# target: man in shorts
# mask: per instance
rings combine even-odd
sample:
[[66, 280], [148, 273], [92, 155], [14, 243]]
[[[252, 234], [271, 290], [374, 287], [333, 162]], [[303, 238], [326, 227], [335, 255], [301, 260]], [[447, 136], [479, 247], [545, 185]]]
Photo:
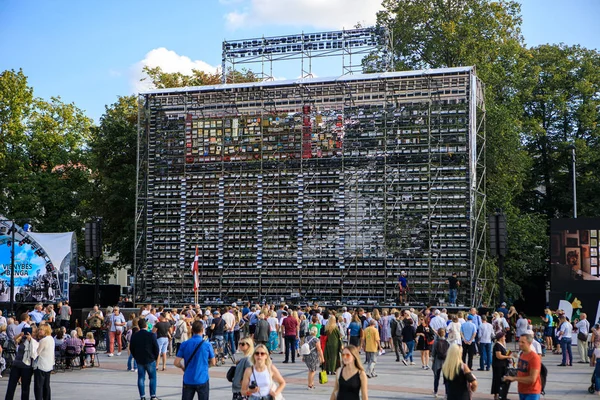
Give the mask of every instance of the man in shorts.
[[403, 304], [406, 302], [407, 298], [406, 296], [408, 288], [408, 285], [405, 271], [401, 271], [401, 273], [398, 279], [399, 299], [399, 304]]
[[157, 341], [159, 348], [159, 355], [157, 359], [156, 365], [157, 371], [162, 358], [163, 363], [161, 371], [165, 371], [167, 358], [168, 344], [170, 340], [171, 336], [171, 325], [166, 319], [164, 315], [161, 315], [152, 330], [157, 336]]

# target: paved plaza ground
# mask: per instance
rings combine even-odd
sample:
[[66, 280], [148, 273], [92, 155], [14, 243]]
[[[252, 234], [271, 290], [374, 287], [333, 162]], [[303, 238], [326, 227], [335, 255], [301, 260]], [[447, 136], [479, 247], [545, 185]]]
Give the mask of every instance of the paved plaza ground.
[[[136, 383], [137, 374], [126, 371], [126, 357], [124, 352], [122, 356], [109, 358], [105, 355], [100, 355], [101, 367], [97, 368], [56, 373], [51, 376], [52, 398], [60, 400], [84, 399], [89, 400], [139, 400]], [[395, 362], [395, 356], [389, 353], [380, 357], [376, 369], [377, 377], [369, 380], [369, 399], [432, 399], [433, 375], [431, 371], [421, 370], [418, 351], [415, 360], [417, 365], [408, 367]], [[552, 400], [600, 398], [587, 393], [593, 369], [585, 364], [576, 364], [572, 367], [556, 367], [560, 360], [558, 355], [548, 355], [542, 360], [549, 370], [546, 399]], [[329, 399], [333, 388], [332, 376], [328, 384], [322, 385], [316, 382], [317, 390], [306, 391], [306, 382], [307, 370], [303, 362], [298, 361], [294, 364], [282, 364], [283, 356], [277, 354], [273, 356], [275, 364], [281, 371], [287, 383], [284, 395], [287, 400]], [[162, 399], [181, 399], [182, 372], [172, 365], [174, 358], [169, 358], [167, 371], [158, 373], [158, 396]], [[210, 399], [221, 400], [231, 400], [231, 386], [225, 376], [231, 362], [223, 366], [211, 368], [210, 375]], [[475, 372], [480, 384], [474, 399], [490, 399], [491, 372]], [[6, 374], [0, 381], [0, 398], [4, 398], [8, 378]], [[509, 399], [518, 399], [514, 384]], [[19, 386], [15, 399], [21, 398]], [[479, 365], [477, 358], [474, 364]], [[577, 362], [578, 357], [574, 355]]]

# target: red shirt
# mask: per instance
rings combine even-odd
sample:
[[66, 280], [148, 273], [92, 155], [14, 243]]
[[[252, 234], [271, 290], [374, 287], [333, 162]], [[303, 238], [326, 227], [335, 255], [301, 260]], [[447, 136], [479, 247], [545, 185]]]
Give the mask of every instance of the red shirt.
[[285, 318], [284, 318], [281, 325], [284, 329], [284, 335], [287, 336], [296, 336], [298, 331], [298, 322], [294, 317], [290, 316], [289, 316]]
[[[541, 359], [539, 355], [534, 352], [532, 347], [532, 351], [528, 353], [522, 353], [519, 358], [517, 366], [517, 377], [525, 377], [530, 375], [531, 370], [537, 370], [541, 372]], [[538, 375], [537, 379], [533, 384], [518, 383], [518, 394], [540, 394], [542, 389], [541, 380], [541, 375]]]

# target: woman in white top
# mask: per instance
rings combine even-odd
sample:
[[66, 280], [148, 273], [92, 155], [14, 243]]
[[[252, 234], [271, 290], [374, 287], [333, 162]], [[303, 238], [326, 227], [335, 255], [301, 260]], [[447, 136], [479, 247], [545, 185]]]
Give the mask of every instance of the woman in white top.
[[[50, 378], [55, 361], [55, 348], [54, 341], [51, 335], [52, 331], [51, 327], [47, 324], [41, 324], [38, 329], [38, 337], [37, 358], [34, 367], [34, 393], [35, 399], [51, 399]], [[29, 336], [30, 341], [37, 341], [30, 336]]]
[[457, 316], [458, 315], [452, 315], [451, 321], [447, 326], [447, 339], [450, 344], [455, 344], [462, 345], [461, 333], [461, 325]]
[[272, 399], [276, 399], [283, 391], [286, 384], [279, 371], [271, 362], [266, 346], [259, 344], [255, 349], [252, 358], [252, 367], [246, 368], [242, 382], [242, 389], [241, 393], [246, 395], [250, 400], [255, 399], [259, 399], [270, 395]]
[[268, 344], [270, 352], [275, 352], [279, 346], [279, 341], [278, 339], [280, 326], [278, 321], [276, 312], [272, 311], [269, 318], [267, 320], [270, 329], [269, 334], [269, 340]]

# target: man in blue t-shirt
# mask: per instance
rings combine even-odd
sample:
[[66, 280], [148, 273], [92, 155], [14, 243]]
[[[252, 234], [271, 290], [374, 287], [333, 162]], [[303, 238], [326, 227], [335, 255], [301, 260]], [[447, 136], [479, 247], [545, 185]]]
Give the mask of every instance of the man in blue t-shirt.
[[183, 383], [182, 400], [193, 400], [197, 392], [199, 400], [209, 400], [209, 366], [216, 366], [215, 354], [212, 347], [208, 341], [204, 341], [202, 337], [204, 329], [203, 324], [199, 321], [195, 321], [192, 326], [193, 337], [181, 344], [175, 360], [174, 365], [184, 371]]
[[404, 304], [406, 300], [407, 299], [406, 294], [408, 287], [406, 275], [406, 271], [401, 271], [401, 273], [398, 279], [399, 297], [399, 304]]

